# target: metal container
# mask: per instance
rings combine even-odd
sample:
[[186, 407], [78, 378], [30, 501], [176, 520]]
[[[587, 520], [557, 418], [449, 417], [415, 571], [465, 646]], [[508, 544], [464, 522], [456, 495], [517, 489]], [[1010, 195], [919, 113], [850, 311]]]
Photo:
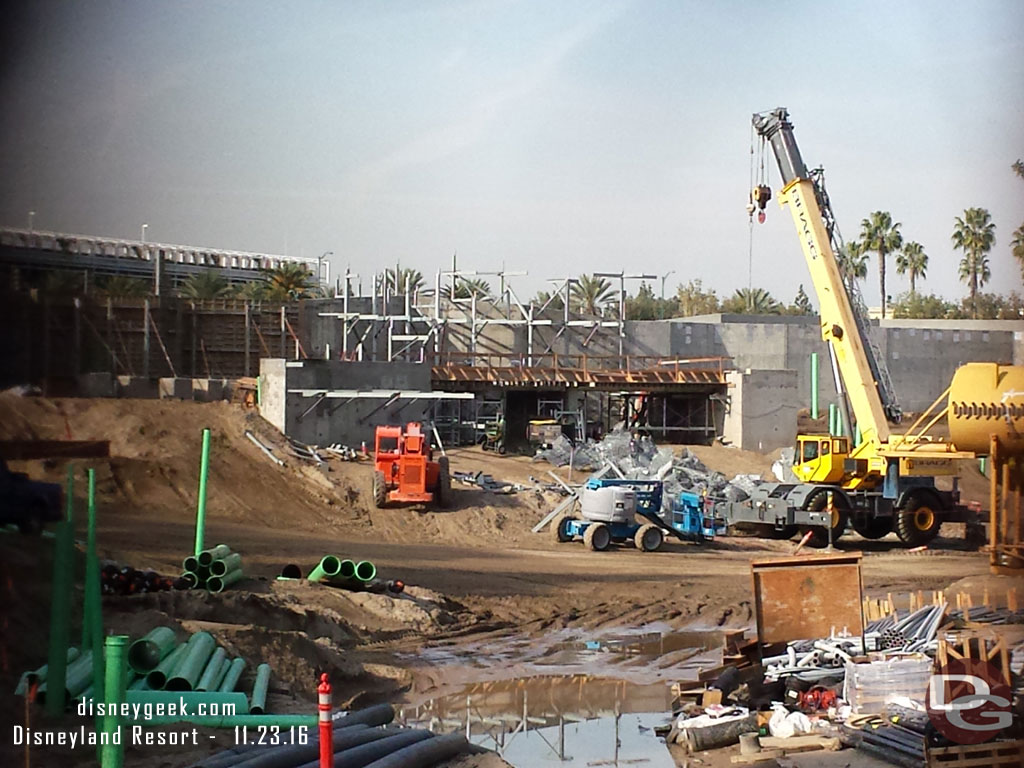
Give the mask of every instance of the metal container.
[[948, 418], [951, 440], [958, 449], [988, 455], [990, 448], [990, 440], [993, 435], [999, 440], [999, 449], [1002, 456], [1024, 453], [1024, 366], [1006, 366], [993, 363], [969, 363], [955, 371], [950, 388]]

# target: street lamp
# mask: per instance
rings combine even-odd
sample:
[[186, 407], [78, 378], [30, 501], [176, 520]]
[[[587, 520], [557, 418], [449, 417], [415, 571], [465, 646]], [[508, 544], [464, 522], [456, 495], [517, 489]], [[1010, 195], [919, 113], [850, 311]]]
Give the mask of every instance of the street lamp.
[[675, 273], [675, 270], [671, 270], [665, 274], [661, 278], [661, 300], [664, 301], [665, 299], [665, 285], [668, 277]]
[[30, 234], [34, 232], [33, 226], [33, 222], [34, 218], [36, 212], [33, 210], [28, 211], [28, 227]]
[[[323, 272], [322, 265], [325, 258], [330, 255], [334, 255], [333, 251], [325, 251], [318, 259], [317, 283], [320, 288], [323, 284]], [[328, 265], [329, 268], [329, 262]]]
[[141, 226], [141, 233], [140, 231], [141, 238], [141, 242], [144, 243], [146, 242], [146, 231], [148, 228], [148, 223], [143, 223]]

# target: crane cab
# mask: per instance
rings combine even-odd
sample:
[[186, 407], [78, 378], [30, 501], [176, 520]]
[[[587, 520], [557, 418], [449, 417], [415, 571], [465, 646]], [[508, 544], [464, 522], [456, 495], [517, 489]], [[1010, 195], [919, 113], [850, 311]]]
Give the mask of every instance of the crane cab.
[[827, 435], [798, 435], [793, 472], [802, 482], [827, 483], [840, 483], [845, 476], [844, 463], [850, 452], [850, 438]]

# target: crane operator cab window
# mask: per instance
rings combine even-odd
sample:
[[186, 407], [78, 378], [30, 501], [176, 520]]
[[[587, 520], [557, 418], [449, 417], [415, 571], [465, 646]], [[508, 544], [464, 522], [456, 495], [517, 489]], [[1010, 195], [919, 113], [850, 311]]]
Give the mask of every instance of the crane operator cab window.
[[801, 461], [806, 462], [814, 460], [828, 455], [830, 451], [830, 442], [827, 438], [823, 440], [810, 440], [802, 441]]

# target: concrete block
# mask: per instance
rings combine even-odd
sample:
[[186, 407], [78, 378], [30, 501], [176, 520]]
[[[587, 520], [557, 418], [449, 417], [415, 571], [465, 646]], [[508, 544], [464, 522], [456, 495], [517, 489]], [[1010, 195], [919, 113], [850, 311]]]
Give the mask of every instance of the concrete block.
[[116, 392], [114, 378], [110, 372], [96, 372], [79, 375], [76, 379], [78, 395], [82, 397], [114, 397]]
[[158, 397], [159, 392], [158, 385], [156, 380], [132, 376], [118, 376], [116, 380], [115, 389], [117, 397], [141, 399], [154, 399]]
[[222, 400], [226, 399], [229, 392], [226, 380], [220, 379], [211, 379], [201, 378], [191, 380], [192, 388], [192, 399], [197, 401], [208, 402]]
[[166, 377], [158, 379], [158, 395], [160, 399], [191, 399], [192, 395], [192, 379]]

